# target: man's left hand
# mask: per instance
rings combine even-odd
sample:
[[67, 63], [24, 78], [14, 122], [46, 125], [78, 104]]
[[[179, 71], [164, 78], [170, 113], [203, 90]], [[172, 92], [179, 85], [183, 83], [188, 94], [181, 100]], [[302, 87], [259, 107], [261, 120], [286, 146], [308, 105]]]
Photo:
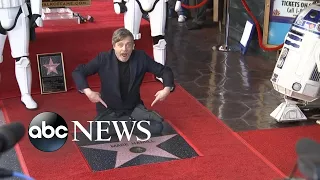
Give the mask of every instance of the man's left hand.
[[165, 88], [157, 92], [155, 95], [156, 98], [155, 99], [152, 103], [151, 106], [152, 106], [159, 101], [161, 101], [165, 100], [165, 99], [170, 93], [171, 88], [169, 87], [165, 87]]

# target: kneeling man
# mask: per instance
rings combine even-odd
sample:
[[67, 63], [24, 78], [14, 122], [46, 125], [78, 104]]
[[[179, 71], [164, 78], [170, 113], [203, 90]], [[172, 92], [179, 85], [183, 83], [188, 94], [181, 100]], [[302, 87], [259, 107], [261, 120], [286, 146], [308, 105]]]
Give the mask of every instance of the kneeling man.
[[[150, 134], [161, 133], [163, 127], [162, 124], [163, 119], [160, 115], [153, 111], [146, 109], [140, 95], [140, 87], [144, 78], [145, 73], [149, 72], [163, 79], [163, 84], [164, 88], [158, 91], [155, 96], [155, 99], [151, 105], [152, 106], [157, 102], [165, 99], [175, 87], [173, 74], [172, 70], [168, 67], [156, 62], [143, 51], [138, 50], [134, 50], [134, 39], [132, 33], [128, 30], [124, 28], [120, 28], [113, 33], [112, 41], [113, 49], [106, 52], [101, 52], [92, 60], [85, 64], [81, 64], [73, 71], [72, 75], [77, 88], [81, 92], [82, 92], [88, 97], [91, 102], [96, 103], [97, 115], [97, 120], [121, 120], [128, 119], [128, 121], [135, 120], [135, 121], [146, 120], [152, 123], [149, 125], [144, 126], [152, 132]], [[95, 74], [98, 73], [101, 83], [101, 88], [100, 93], [92, 90], [89, 86], [87, 81], [87, 77]]]

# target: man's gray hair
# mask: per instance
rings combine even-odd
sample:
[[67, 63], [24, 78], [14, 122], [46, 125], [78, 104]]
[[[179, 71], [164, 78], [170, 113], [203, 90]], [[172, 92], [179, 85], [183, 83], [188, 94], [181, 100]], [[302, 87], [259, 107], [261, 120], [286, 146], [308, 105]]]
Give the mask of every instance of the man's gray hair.
[[114, 45], [118, 42], [123, 40], [124, 39], [128, 37], [129, 37], [133, 38], [131, 39], [134, 40], [133, 34], [128, 30], [125, 28], [120, 28], [116, 30], [115, 30], [112, 37], [112, 45]]

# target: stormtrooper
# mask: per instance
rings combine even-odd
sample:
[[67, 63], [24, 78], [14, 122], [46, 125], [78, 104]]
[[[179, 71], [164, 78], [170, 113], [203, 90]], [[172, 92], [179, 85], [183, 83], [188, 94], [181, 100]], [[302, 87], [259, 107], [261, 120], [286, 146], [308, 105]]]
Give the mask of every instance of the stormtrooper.
[[23, 102], [27, 109], [37, 109], [37, 103], [33, 99], [31, 95], [31, 87], [32, 75], [29, 57], [29, 53], [30, 27], [42, 27], [42, 21], [41, 17], [42, 11], [42, 0], [30, 0], [30, 3], [27, 4], [26, 0], [0, 0], [0, 64], [3, 60], [3, 51], [5, 43], [7, 36], [10, 44], [11, 52], [12, 57], [15, 59], [15, 72], [16, 78], [21, 94], [21, 101]]
[[[129, 30], [133, 35], [135, 40], [141, 39], [141, 35], [139, 32], [141, 19], [143, 14], [148, 14], [150, 21], [151, 35], [153, 39], [153, 54], [155, 61], [165, 66], [166, 58], [166, 47], [165, 34], [165, 30], [167, 15], [167, 0], [113, 0], [114, 4], [114, 10], [116, 14], [124, 13], [124, 24], [125, 28]], [[175, 11], [180, 10], [181, 6], [181, 1], [177, 0], [175, 6]], [[158, 80], [162, 82], [162, 79], [157, 77]]]
[[314, 4], [307, 7], [301, 11], [294, 21], [289, 31], [285, 37], [283, 49], [282, 49], [274, 69], [271, 79], [274, 89], [283, 95], [285, 102], [281, 103], [270, 115], [279, 122], [308, 120], [307, 118], [298, 106], [300, 104], [306, 104], [314, 101], [319, 98], [320, 78], [320, 3], [318, 4]]

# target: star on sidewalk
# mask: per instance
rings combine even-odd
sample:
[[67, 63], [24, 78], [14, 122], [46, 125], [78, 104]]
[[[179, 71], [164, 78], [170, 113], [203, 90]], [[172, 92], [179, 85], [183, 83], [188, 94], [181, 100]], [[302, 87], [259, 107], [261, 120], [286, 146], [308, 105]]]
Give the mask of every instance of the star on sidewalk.
[[[162, 157], [177, 159], [181, 159], [177, 157], [162, 149], [156, 146], [168, 140], [177, 135], [178, 134], [172, 134], [174, 135], [169, 135], [157, 137], [150, 138], [148, 141], [143, 142], [134, 140], [128, 141], [127, 138], [123, 138], [122, 141], [113, 143], [106, 143], [93, 145], [83, 146], [81, 147], [96, 149], [114, 151], [118, 152], [117, 153], [115, 168], [116, 168], [122, 165], [140, 155], [145, 154], [143, 155], [148, 155]], [[133, 138], [134, 136], [131, 139], [135, 139], [137, 138]]]
[[42, 65], [47, 68], [47, 75], [48, 75], [52, 72], [56, 73], [57, 74], [58, 74], [57, 70], [57, 66], [61, 65], [59, 64], [61, 63], [53, 63], [53, 60], [50, 58], [49, 64]]

